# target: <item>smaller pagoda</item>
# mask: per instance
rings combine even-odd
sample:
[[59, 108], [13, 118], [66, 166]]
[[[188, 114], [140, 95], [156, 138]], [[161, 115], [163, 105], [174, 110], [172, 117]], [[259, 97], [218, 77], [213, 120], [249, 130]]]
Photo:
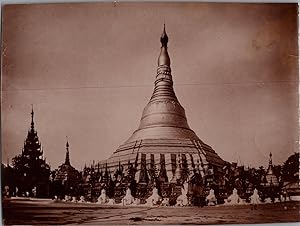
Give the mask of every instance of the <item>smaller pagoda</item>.
[[16, 192], [16, 196], [48, 197], [49, 192], [49, 184], [50, 166], [46, 163], [46, 159], [43, 155], [43, 150], [36, 131], [34, 125], [34, 111], [32, 106], [31, 117], [31, 126], [28, 132], [21, 154], [13, 158], [13, 165], [15, 170]]
[[264, 198], [269, 198], [273, 201], [277, 198], [279, 197], [280, 187], [279, 179], [278, 178], [274, 173], [274, 167], [272, 161], [272, 153], [270, 153], [269, 158], [269, 165], [265, 175], [264, 176], [262, 180], [261, 187], [262, 185], [262, 194]]
[[66, 148], [66, 154], [64, 163], [58, 167], [57, 172], [55, 173], [53, 190], [54, 188], [53, 194], [58, 196], [61, 198], [65, 197], [65, 195], [72, 196], [77, 196], [78, 190], [77, 192], [78, 183], [79, 185], [81, 179], [81, 175], [78, 170], [77, 170], [71, 165], [70, 160], [70, 154], [69, 149], [70, 145], [67, 139]]
[[274, 173], [272, 160], [272, 153], [270, 153], [269, 158], [270, 156], [269, 163], [269, 164], [266, 175], [265, 176], [265, 183], [264, 185], [268, 187], [277, 186], [279, 186], [279, 182], [278, 179]]

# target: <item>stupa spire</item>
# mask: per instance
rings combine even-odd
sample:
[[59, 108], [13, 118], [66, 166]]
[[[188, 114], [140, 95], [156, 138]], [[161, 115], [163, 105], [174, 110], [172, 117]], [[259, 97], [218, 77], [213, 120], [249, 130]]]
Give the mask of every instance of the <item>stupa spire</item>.
[[151, 100], [152, 101], [158, 100], [159, 101], [164, 100], [168, 100], [175, 101], [179, 104], [174, 91], [173, 88], [173, 82], [171, 72], [170, 62], [170, 58], [167, 50], [168, 38], [167, 33], [166, 35], [165, 23], [164, 25], [163, 32], [160, 38], [161, 45], [161, 49], [160, 54], [158, 58], [158, 65], [154, 91], [152, 95]]
[[179, 102], [175, 94], [173, 87], [173, 82], [170, 64], [170, 58], [167, 49], [168, 39], [165, 24], [160, 38], [161, 48], [158, 60], [157, 74], [156, 75], [154, 90], [149, 102], [144, 109], [139, 127], [134, 133], [126, 142], [146, 139], [161, 138], [171, 139], [180, 138], [196, 140], [199, 139], [195, 133], [189, 128], [184, 109]]
[[70, 165], [69, 149], [69, 147], [68, 139], [67, 137], [66, 150], [65, 165]]
[[33, 106], [32, 104], [31, 118], [31, 129], [34, 130], [34, 113]]

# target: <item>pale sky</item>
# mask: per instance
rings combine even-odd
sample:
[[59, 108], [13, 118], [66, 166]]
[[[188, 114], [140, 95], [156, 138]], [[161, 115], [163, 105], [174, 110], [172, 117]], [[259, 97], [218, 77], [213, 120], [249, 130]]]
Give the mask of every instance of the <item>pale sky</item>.
[[159, 41], [164, 21], [169, 39], [169, 52], [176, 96], [186, 112], [189, 125], [203, 141], [211, 146], [225, 161], [233, 161], [252, 166], [267, 166], [269, 153], [273, 152], [273, 162], [280, 165], [287, 157], [298, 150], [298, 70], [297, 31], [297, 4], [257, 4], [151, 3], [86, 3], [84, 4], [41, 4], [5, 6], [3, 13], [3, 32], [4, 46], [2, 86], [2, 160], [5, 164], [7, 160], [20, 153], [30, 125], [31, 103], [35, 107], [35, 125], [47, 159], [53, 169], [64, 162], [66, 135], [69, 139], [71, 164], [78, 169], [91, 162], [108, 158], [138, 127], [142, 111], [150, 98], [153, 90], [160, 47]]

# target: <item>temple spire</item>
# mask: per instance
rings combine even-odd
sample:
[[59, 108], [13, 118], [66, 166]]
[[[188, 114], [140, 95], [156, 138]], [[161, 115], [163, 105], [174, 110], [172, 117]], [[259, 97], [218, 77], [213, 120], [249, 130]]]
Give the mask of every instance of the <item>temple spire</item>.
[[31, 129], [34, 129], [34, 113], [33, 106], [32, 104], [31, 118]]
[[65, 165], [70, 165], [69, 149], [69, 145], [68, 140], [67, 138], [66, 148], [66, 152]]
[[161, 44], [162, 44], [160, 54], [158, 58], [158, 65], [154, 85], [154, 89], [151, 97], [146, 107], [144, 108], [139, 127], [126, 142], [127, 143], [139, 140], [143, 140], [146, 138], [169, 138], [174, 139], [174, 136], [190, 139], [197, 140], [199, 139], [195, 133], [189, 128], [186, 117], [184, 108], [180, 104], [175, 94], [173, 87], [173, 82], [170, 64], [170, 58], [167, 49], [168, 38], [165, 26], [164, 26], [162, 34], [160, 38]]
[[160, 41], [162, 45], [161, 47], [161, 51], [158, 59], [158, 66], [170, 66], [170, 58], [167, 51], [168, 37], [166, 33], [165, 24], [164, 25], [163, 32], [161, 36]]
[[269, 158], [270, 156], [269, 161], [269, 166], [270, 166], [274, 165], [272, 163], [272, 153], [270, 151]]

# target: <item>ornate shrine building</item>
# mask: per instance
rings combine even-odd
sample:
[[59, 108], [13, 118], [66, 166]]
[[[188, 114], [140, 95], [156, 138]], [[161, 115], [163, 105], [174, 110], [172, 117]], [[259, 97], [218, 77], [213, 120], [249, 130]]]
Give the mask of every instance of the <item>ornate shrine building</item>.
[[53, 185], [52, 190], [53, 194], [51, 195], [56, 195], [61, 198], [62, 198], [66, 195], [75, 196], [73, 195], [78, 194], [78, 186], [81, 181], [81, 175], [78, 170], [77, 170], [71, 165], [70, 160], [69, 146], [69, 142], [67, 140], [66, 147], [66, 154], [64, 163], [58, 167], [57, 171], [55, 173], [52, 185]]
[[43, 150], [36, 131], [34, 127], [34, 112], [32, 108], [31, 117], [31, 127], [28, 131], [27, 137], [24, 143], [23, 149], [21, 154], [13, 158], [13, 163], [15, 171], [14, 180], [15, 178], [15, 192], [17, 196], [48, 197], [49, 193], [49, 186], [50, 166], [46, 162], [46, 160], [43, 156]]
[[134, 197], [141, 199], [141, 202], [150, 195], [154, 186], [157, 187], [158, 191], [161, 196], [170, 198], [170, 202], [181, 194], [181, 188], [184, 183], [189, 183], [189, 195], [197, 197], [203, 196], [208, 192], [210, 188], [214, 188], [217, 194], [222, 182], [221, 183], [222, 168], [225, 163], [212, 148], [201, 140], [189, 126], [187, 120], [184, 109], [177, 99], [173, 87], [173, 81], [171, 71], [171, 61], [168, 52], [168, 37], [164, 28], [160, 39], [161, 45], [161, 50], [158, 59], [158, 65], [153, 94], [143, 111], [138, 129], [132, 134], [130, 138], [117, 149], [107, 161], [100, 162], [100, 167], [103, 173], [115, 183], [113, 195], [116, 199], [125, 195], [126, 188], [130, 187]]
[[263, 176], [261, 184], [261, 196], [263, 199], [266, 198], [271, 198], [273, 202], [275, 198], [279, 198], [280, 184], [279, 178], [275, 175], [274, 171], [274, 167], [272, 161], [272, 153], [270, 153], [269, 158], [269, 165], [265, 175]]

